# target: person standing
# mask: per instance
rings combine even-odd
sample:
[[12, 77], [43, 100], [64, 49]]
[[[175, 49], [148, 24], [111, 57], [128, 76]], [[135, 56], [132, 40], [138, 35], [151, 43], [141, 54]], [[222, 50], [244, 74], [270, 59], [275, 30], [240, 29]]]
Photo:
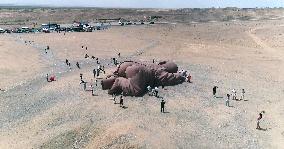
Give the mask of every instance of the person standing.
[[230, 94], [227, 94], [226, 105], [227, 106], [229, 107]]
[[92, 94], [92, 96], [95, 96], [95, 89], [96, 89], [94, 84], [93, 83], [93, 79], [91, 82]]
[[69, 61], [68, 65], [70, 70], [71, 70], [71, 63]]
[[232, 92], [233, 100], [237, 100], [236, 95], [237, 93], [235, 89], [233, 89]]
[[94, 87], [91, 83], [90, 87], [91, 87], [92, 96], [96, 96], [94, 94]]
[[88, 83], [82, 80], [81, 84], [82, 82], [83, 84], [83, 88], [85, 92], [86, 90], [87, 84]]
[[166, 102], [163, 100], [161, 102], [161, 113], [164, 113], [165, 105]]
[[192, 77], [189, 73], [187, 77], [187, 82], [192, 83], [191, 80]]
[[241, 100], [245, 100], [244, 99], [245, 90], [243, 88], [242, 91]]
[[218, 87], [216, 86], [214, 86], [213, 89], [213, 96], [216, 97], [216, 92]]
[[154, 89], [154, 93], [155, 97], [158, 97], [158, 87], [155, 87]]
[[101, 68], [100, 65], [99, 65], [97, 69], [97, 79], [99, 77]]
[[116, 58], [112, 58], [113, 60], [114, 65], [116, 65]]
[[150, 86], [147, 86], [147, 88], [149, 96], [150, 96], [154, 95], [152, 94], [152, 90]]
[[102, 69], [102, 70], [104, 73], [105, 75], [105, 68], [103, 64]]
[[121, 95], [120, 98], [120, 107], [123, 107], [123, 95]]
[[99, 64], [99, 59], [97, 57], [96, 60], [97, 64]]
[[69, 60], [67, 58], [66, 61], [65, 60], [67, 67], [69, 63]]
[[85, 58], [88, 58], [90, 56], [87, 54], [85, 54]]
[[260, 120], [262, 119], [263, 115], [265, 112], [263, 111], [259, 113], [259, 117], [257, 119], [257, 125], [256, 129], [261, 129], [260, 124]]
[[47, 82], [49, 82], [49, 75], [47, 73], [46, 76]]
[[115, 105], [116, 103], [116, 94], [112, 94], [114, 102]]
[[121, 54], [122, 53], [118, 53], [118, 57], [120, 58]]
[[81, 72], [80, 75], [81, 83], [83, 80], [83, 74]]
[[78, 63], [77, 61], [76, 65], [78, 68], [79, 70], [80, 68], [79, 61]]
[[94, 69], [93, 68], [93, 73], [95, 79], [96, 77], [96, 71], [98, 70]]

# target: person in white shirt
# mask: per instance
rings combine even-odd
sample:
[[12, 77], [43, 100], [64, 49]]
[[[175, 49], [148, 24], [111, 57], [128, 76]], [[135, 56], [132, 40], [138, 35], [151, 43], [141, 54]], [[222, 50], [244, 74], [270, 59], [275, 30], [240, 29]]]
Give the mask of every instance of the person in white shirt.
[[151, 97], [152, 93], [152, 90], [150, 86], [147, 86], [148, 93]]
[[232, 92], [232, 100], [237, 100], [236, 95], [237, 97], [237, 93], [235, 89], [233, 89]]
[[244, 99], [245, 90], [243, 88], [242, 91], [241, 100], [245, 100]]

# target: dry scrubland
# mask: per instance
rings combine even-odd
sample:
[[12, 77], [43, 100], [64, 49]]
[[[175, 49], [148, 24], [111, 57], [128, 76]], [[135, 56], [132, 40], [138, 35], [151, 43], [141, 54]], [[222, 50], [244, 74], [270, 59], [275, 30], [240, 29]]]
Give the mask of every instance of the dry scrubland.
[[[66, 35], [54, 33], [48, 34], [24, 34], [0, 35], [0, 68], [1, 88], [9, 87], [7, 91], [0, 93], [0, 148], [117, 148], [283, 148], [284, 144], [284, 68], [284, 37], [283, 20], [272, 20], [268, 21], [244, 21], [189, 24], [171, 24], [144, 26], [114, 27], [108, 30], [89, 33], [67, 33]], [[88, 54], [100, 57], [107, 68], [107, 73], [111, 72], [115, 66], [106, 66], [110, 61], [110, 57], [115, 56], [118, 50], [125, 57], [133, 55], [133, 59], [150, 62], [153, 58], [157, 60], [174, 60], [181, 68], [189, 70], [193, 77], [193, 83], [184, 83], [180, 85], [167, 87], [159, 92], [166, 101], [166, 109], [168, 113], [160, 114], [160, 100], [147, 95], [138, 98], [130, 97], [125, 97], [125, 104], [128, 108], [122, 109], [112, 101], [106, 91], [97, 90], [98, 96], [92, 97], [90, 92], [84, 92], [79, 84], [79, 74], [83, 73], [85, 78], [89, 80], [92, 78], [92, 69], [96, 67], [95, 61], [84, 59], [85, 50], [80, 49], [82, 45], [88, 45]], [[231, 101], [232, 107], [225, 107], [225, 96], [232, 88], [241, 89], [246, 89], [246, 101]], [[261, 110], [266, 110], [261, 126], [267, 131], [256, 130], [256, 118]], [[57, 82], [47, 83], [43, 75], [47, 73], [53, 73], [57, 75]], [[211, 95], [213, 85], [220, 86], [217, 93], [221, 98], [213, 99]], [[63, 64], [66, 58], [70, 59], [73, 66], [72, 72]], [[74, 67], [76, 61], [80, 62], [83, 68], [79, 70]], [[46, 45], [50, 45], [51, 51], [47, 54], [43, 53]], [[35, 41], [31, 44], [26, 45], [24, 41]], [[136, 54], [137, 50], [144, 52]]]
[[129, 20], [135, 21], [144, 19], [144, 16], [161, 16], [160, 21], [165, 22], [165, 21], [182, 23], [197, 22], [223, 21], [238, 20], [246, 21], [247, 20], [253, 20], [282, 19], [284, 15], [284, 8], [269, 8], [263, 9], [261, 8], [257, 9], [251, 8], [247, 9], [231, 8], [218, 9], [214, 8], [202, 9], [197, 8], [175, 9], [123, 9], [111, 8], [107, 9], [103, 8], [53, 8], [41, 7], [43, 8], [35, 7], [1, 7], [0, 5], [0, 27], [4, 26], [13, 27], [20, 27], [24, 25], [32, 27], [33, 23], [37, 23], [39, 27], [43, 23], [54, 22], [62, 24], [68, 23], [72, 23], [74, 21], [83, 21], [92, 22], [97, 20], [95, 19], [119, 18], [123, 18]]

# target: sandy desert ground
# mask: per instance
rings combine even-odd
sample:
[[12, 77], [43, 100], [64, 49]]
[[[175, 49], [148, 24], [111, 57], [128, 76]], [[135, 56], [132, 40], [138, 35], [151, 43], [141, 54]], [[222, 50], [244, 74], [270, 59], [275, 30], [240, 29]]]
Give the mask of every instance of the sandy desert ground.
[[[188, 24], [167, 24], [140, 26], [116, 27], [107, 30], [90, 33], [81, 33], [19, 34], [8, 34], [0, 35], [0, 88], [7, 90], [0, 92], [0, 149], [23, 148], [274, 148], [283, 148], [284, 142], [284, 20], [271, 20], [269, 21], [249, 21], [219, 22]], [[100, 57], [100, 61], [106, 66], [108, 75], [115, 68], [112, 64], [108, 65], [111, 57], [115, 57], [119, 51], [123, 56], [118, 60], [130, 59], [150, 62], [153, 60], [171, 60], [175, 62], [183, 69], [189, 70], [193, 78], [193, 83], [185, 83], [175, 86], [168, 86], [165, 90], [161, 89], [160, 93], [166, 101], [166, 113], [160, 114], [160, 100], [147, 95], [138, 98], [130, 97], [125, 98], [126, 109], [122, 109], [111, 100], [111, 96], [98, 87], [96, 92], [99, 96], [91, 96], [91, 92], [85, 92], [80, 85], [79, 73], [83, 73], [86, 80], [92, 80], [92, 69], [98, 67], [94, 60], [84, 58], [86, 51], [81, 49], [81, 45], [88, 46], [87, 54]], [[230, 101], [231, 107], [225, 107], [225, 95], [234, 88], [240, 93], [242, 88], [246, 89], [245, 101]], [[256, 121], [259, 112], [265, 110], [264, 118], [261, 123], [262, 130], [256, 130]], [[45, 78], [46, 73], [56, 74], [58, 80], [49, 84]], [[212, 88], [215, 84], [219, 87], [217, 91], [219, 98], [212, 98]], [[65, 65], [65, 58], [70, 59], [72, 66], [71, 72]], [[83, 68], [77, 70], [74, 66], [78, 60]], [[47, 45], [51, 46], [48, 54], [44, 54], [44, 49]]]

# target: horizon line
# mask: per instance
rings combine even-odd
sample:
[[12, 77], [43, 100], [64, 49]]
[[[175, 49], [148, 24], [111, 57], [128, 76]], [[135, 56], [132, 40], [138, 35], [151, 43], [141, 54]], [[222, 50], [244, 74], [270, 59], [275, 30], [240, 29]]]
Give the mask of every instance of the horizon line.
[[159, 7], [112, 7], [94, 6], [66, 6], [46, 5], [30, 5], [22, 4], [24, 5], [18, 4], [0, 4], [0, 8], [3, 7], [30, 7], [47, 8], [94, 8], [111, 9], [197, 9], [222, 9], [229, 8], [246, 9], [262, 9], [264, 8], [269, 9], [267, 8], [271, 9], [284, 8], [282, 7], [247, 7], [237, 7], [233, 6], [223, 7], [163, 7], [165, 8]]

